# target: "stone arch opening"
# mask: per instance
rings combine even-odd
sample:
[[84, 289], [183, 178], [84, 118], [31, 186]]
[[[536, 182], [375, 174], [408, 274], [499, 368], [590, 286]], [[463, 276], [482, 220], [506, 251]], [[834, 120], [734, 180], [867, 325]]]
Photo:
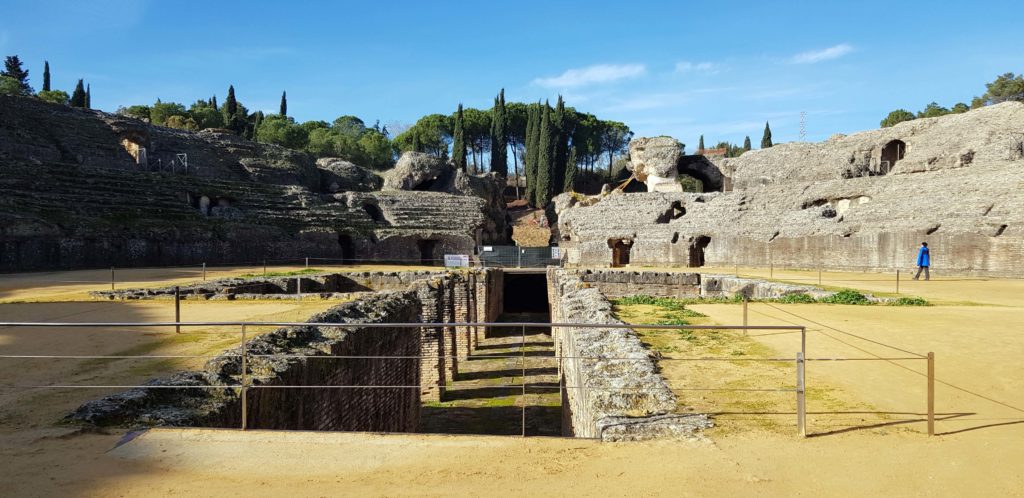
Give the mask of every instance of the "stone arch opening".
[[700, 192], [719, 192], [724, 190], [725, 177], [717, 166], [702, 155], [688, 155], [681, 157], [677, 163], [677, 171], [681, 177], [690, 177], [689, 184], [684, 183], [684, 191], [688, 185], [691, 188], [696, 188], [696, 182], [700, 184]]
[[623, 267], [629, 265], [630, 262], [631, 250], [633, 243], [633, 239], [609, 239], [608, 244], [612, 251], [612, 258], [611, 267]]
[[901, 140], [896, 139], [889, 142], [882, 148], [878, 174], [883, 175], [887, 174], [892, 171], [899, 160], [903, 159], [906, 151], [906, 144]]
[[353, 264], [355, 257], [354, 245], [352, 237], [347, 234], [338, 234], [338, 242], [341, 253], [342, 260], [342, 264]]
[[435, 257], [436, 250], [438, 245], [438, 240], [428, 239], [426, 240], [421, 240], [417, 241], [417, 245], [419, 252], [421, 265], [428, 266], [433, 266], [438, 258]]
[[710, 237], [701, 235], [694, 239], [689, 249], [689, 258], [688, 267], [703, 267], [705, 264], [705, 250], [711, 241]]
[[148, 166], [147, 139], [143, 134], [133, 132], [122, 134], [120, 138], [120, 144], [125, 151], [131, 156], [135, 163], [141, 166]]

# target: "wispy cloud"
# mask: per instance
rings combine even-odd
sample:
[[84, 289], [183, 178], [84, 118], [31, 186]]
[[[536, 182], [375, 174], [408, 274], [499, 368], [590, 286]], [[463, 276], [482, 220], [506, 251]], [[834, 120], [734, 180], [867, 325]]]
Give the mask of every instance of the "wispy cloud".
[[853, 51], [853, 47], [844, 43], [822, 49], [803, 52], [790, 57], [789, 62], [795, 64], [811, 64], [839, 58]]
[[601, 64], [580, 68], [570, 69], [558, 76], [534, 79], [532, 83], [539, 86], [556, 88], [577, 87], [592, 84], [613, 82], [619, 80], [638, 77], [646, 73], [646, 67], [642, 64], [624, 64], [620, 65], [608, 64]]
[[675, 69], [675, 73], [682, 73], [697, 72], [701, 73], [714, 74], [719, 72], [721, 68], [720, 64], [709, 62], [700, 62], [696, 63], [687, 61], [676, 62]]

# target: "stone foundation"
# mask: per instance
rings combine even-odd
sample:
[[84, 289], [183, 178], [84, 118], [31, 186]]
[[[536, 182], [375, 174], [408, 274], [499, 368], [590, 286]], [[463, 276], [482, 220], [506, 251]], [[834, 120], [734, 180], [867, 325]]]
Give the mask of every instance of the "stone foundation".
[[[693, 437], [703, 428], [710, 427], [711, 423], [705, 415], [677, 414], [677, 398], [661, 375], [649, 352], [631, 329], [623, 327], [610, 329], [584, 328], [557, 328], [552, 331], [557, 356], [562, 357], [559, 370], [563, 388], [563, 430], [565, 435], [614, 441]], [[589, 287], [579, 277], [561, 269], [548, 268], [549, 292], [553, 322], [571, 323], [624, 324], [613, 316], [610, 304], [597, 288]]]

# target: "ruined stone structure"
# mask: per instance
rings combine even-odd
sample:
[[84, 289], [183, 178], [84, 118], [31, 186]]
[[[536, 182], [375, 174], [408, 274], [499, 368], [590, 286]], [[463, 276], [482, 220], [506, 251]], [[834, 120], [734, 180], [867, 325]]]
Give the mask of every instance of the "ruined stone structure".
[[[711, 423], [705, 415], [679, 413], [677, 398], [660, 374], [648, 351], [633, 331], [624, 327], [608, 329], [571, 327], [555, 327], [553, 334], [556, 356], [564, 357], [559, 367], [563, 393], [563, 432], [567, 435], [613, 441], [692, 437], [699, 429], [710, 427]], [[549, 292], [553, 323], [625, 324], [612, 315], [610, 303], [598, 289], [589, 287], [571, 271], [548, 268]]]
[[[248, 373], [253, 386], [247, 394], [249, 428], [284, 429], [415, 432], [422, 401], [441, 401], [445, 387], [458, 372], [458, 361], [464, 360], [486, 329], [473, 327], [362, 327], [358, 324], [389, 323], [455, 323], [495, 321], [501, 310], [501, 274], [493, 269], [461, 272], [435, 272], [363, 274], [366, 284], [376, 283], [383, 287], [406, 285], [404, 290], [375, 292], [311, 317], [309, 326], [281, 329], [246, 341]], [[188, 389], [135, 389], [90, 402], [69, 415], [69, 419], [95, 425], [151, 425], [237, 427], [241, 424], [240, 390], [233, 388], [242, 382], [242, 348], [238, 346], [209, 361], [202, 370], [151, 380], [144, 385], [158, 386], [179, 385], [195, 387]], [[397, 386], [383, 389], [321, 388], [288, 388], [282, 386]], [[353, 327], [317, 327], [316, 323], [353, 323]], [[325, 356], [372, 357], [335, 359]], [[333, 275], [320, 279], [331, 282]]]
[[921, 241], [930, 243], [933, 270], [947, 274], [1024, 275], [1024, 142], [1024, 103], [1008, 102], [955, 115], [906, 122], [890, 128], [834, 137], [820, 144], [790, 143], [745, 153], [742, 157], [720, 161], [723, 192], [689, 193], [674, 192], [620, 193], [584, 200], [565, 195], [555, 199], [559, 243], [570, 265], [596, 266], [621, 265], [643, 266], [768, 265], [811, 268], [890, 269], [912, 267]]
[[[310, 155], [209, 130], [197, 133], [149, 125], [133, 118], [42, 102], [36, 99], [0, 96], [0, 271], [117, 266], [244, 262], [312, 256], [345, 259], [398, 259], [424, 262], [441, 260], [445, 253], [470, 254], [478, 242], [500, 244], [507, 240], [508, 222], [493, 178], [451, 173], [449, 182], [423, 193], [388, 187], [378, 192], [384, 181], [377, 174], [337, 159], [314, 161]], [[455, 169], [441, 164], [448, 173]]]

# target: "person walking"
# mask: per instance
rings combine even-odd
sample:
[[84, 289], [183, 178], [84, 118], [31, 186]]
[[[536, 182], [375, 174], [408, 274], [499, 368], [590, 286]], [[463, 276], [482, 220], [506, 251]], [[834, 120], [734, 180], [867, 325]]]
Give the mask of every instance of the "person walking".
[[918, 280], [923, 270], [925, 276], [925, 281], [930, 280], [930, 275], [929, 271], [930, 263], [930, 254], [927, 242], [923, 242], [919, 250], [916, 263], [918, 267], [917, 272], [913, 278], [913, 280]]

